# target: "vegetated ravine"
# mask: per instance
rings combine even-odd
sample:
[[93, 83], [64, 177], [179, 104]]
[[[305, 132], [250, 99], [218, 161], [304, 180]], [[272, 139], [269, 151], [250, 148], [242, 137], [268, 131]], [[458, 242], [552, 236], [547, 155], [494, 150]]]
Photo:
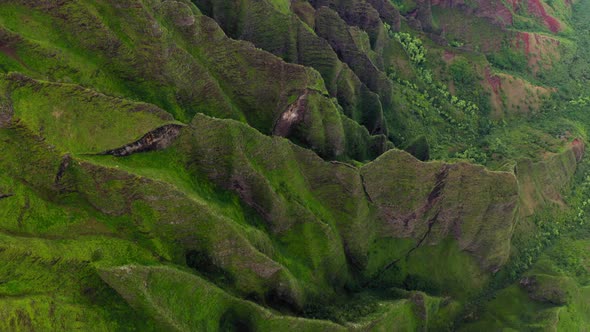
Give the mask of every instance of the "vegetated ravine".
[[457, 331], [538, 330], [581, 331], [590, 325], [590, 164], [584, 155], [590, 122], [590, 0], [447, 1], [443, 0], [86, 0], [54, 1], [0, 0], [0, 331], [86, 330], [197, 331]]

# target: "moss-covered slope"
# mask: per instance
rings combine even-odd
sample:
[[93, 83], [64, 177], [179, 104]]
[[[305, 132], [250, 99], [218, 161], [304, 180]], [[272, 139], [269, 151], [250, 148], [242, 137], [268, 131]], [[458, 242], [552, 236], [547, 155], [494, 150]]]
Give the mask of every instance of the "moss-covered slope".
[[0, 1], [0, 330], [88, 330], [269, 331], [282, 330], [328, 331], [523, 330], [541, 328], [572, 330], [588, 324], [586, 254], [590, 189], [584, 146], [590, 121], [584, 89], [588, 22], [588, 1], [477, 2], [349, 0], [304, 1], [250, 0]]

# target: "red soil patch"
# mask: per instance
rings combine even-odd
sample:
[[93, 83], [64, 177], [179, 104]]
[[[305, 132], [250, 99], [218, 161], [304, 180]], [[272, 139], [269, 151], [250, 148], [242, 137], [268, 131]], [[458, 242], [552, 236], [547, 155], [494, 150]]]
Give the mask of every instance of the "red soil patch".
[[520, 0], [508, 0], [507, 3], [511, 4], [512, 8], [514, 11], [518, 11], [520, 8]]
[[520, 39], [524, 44], [525, 55], [526, 54], [530, 54], [530, 34], [527, 32], [523, 32], [519, 34]]
[[450, 63], [455, 57], [455, 54], [447, 50], [445, 50], [443, 55], [443, 59], [446, 63]]
[[511, 11], [507, 8], [503, 6], [497, 8], [497, 12], [496, 13], [498, 18], [500, 18], [500, 22], [502, 22], [506, 24], [511, 25], [513, 24], [513, 16]]
[[494, 23], [498, 24], [503, 27], [508, 26], [513, 24], [513, 15], [510, 9], [505, 6], [501, 1], [491, 0], [486, 0], [482, 1], [479, 1], [477, 10], [476, 11], [477, 15], [481, 17], [486, 17], [492, 19]]
[[491, 71], [489, 67], [485, 69], [485, 73], [486, 79], [489, 84], [493, 90], [494, 94], [498, 95], [501, 88], [501, 81], [500, 77], [491, 74]]
[[546, 23], [552, 32], [557, 33], [561, 28], [561, 26], [558, 20], [550, 16], [547, 16], [543, 19], [545, 19]]
[[529, 32], [518, 32], [515, 36], [512, 45], [517, 49], [522, 50], [527, 58], [529, 68], [536, 74], [543, 69], [550, 69], [560, 58], [559, 45], [560, 47], [560, 41], [551, 37]]
[[492, 73], [490, 68], [486, 68], [483, 75], [485, 78], [482, 82], [487, 91], [491, 92], [490, 100], [493, 111], [492, 117], [499, 119], [507, 114], [526, 113], [538, 109], [544, 96], [546, 96], [553, 91], [544, 87], [534, 85], [523, 79], [506, 74], [496, 74]]
[[[473, 8], [468, 5], [465, 0], [431, 0], [431, 5], [446, 8], [459, 8], [469, 15], [475, 14], [476, 16], [490, 19], [494, 24], [505, 27], [513, 24], [513, 17], [511, 9], [507, 8], [501, 0], [481, 0], [477, 1], [477, 7]], [[518, 1], [520, 0], [507, 0], [510, 2]]]
[[579, 138], [577, 138], [573, 140], [571, 144], [572, 148], [572, 152], [573, 151], [577, 161], [581, 161], [582, 158], [584, 153], [585, 147], [584, 142]]
[[561, 25], [558, 20], [553, 17], [548, 15], [540, 0], [528, 0], [528, 9], [530, 13], [538, 17], [542, 18], [545, 24], [553, 33], [557, 33], [560, 29]]

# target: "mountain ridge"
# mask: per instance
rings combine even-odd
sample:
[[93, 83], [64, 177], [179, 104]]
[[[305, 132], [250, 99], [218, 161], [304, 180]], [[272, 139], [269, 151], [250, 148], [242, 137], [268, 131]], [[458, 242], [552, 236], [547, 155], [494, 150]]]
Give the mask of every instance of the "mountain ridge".
[[206, 0], [44, 1], [0, 0], [0, 261], [0, 330], [137, 330], [270, 331], [279, 329], [375, 331], [412, 330], [568, 329], [583, 326], [588, 315], [584, 298], [588, 278], [584, 249], [590, 238], [586, 221], [588, 165], [584, 153], [589, 121], [584, 91], [587, 40], [584, 19], [589, 1], [478, 2], [349, 0], [294, 1]]

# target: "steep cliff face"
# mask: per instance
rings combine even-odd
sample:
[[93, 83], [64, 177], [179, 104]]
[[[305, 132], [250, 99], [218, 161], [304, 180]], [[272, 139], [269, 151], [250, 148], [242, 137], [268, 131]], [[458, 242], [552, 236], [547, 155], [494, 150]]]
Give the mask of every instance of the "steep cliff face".
[[209, 0], [41, 1], [0, 1], [0, 330], [219, 330], [392, 331], [526, 329], [539, 325], [567, 330], [585, 325], [588, 315], [584, 290], [590, 279], [585, 271], [590, 197], [584, 147], [588, 130], [590, 102], [582, 87], [587, 83], [588, 15], [590, 2], [524, 1], [250, 0], [214, 1]]

